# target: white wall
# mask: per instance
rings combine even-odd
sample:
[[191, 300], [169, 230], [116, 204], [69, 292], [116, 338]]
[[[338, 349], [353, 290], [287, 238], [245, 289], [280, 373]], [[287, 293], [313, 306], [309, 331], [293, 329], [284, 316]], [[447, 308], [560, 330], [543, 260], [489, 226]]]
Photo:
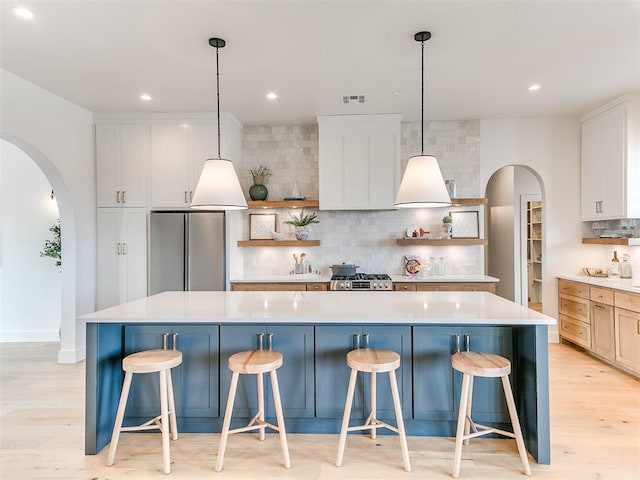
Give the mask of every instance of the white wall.
[[62, 320], [61, 343], [58, 358], [60, 362], [74, 362], [85, 357], [85, 337], [84, 326], [77, 323], [76, 316], [95, 310], [96, 260], [95, 173], [93, 122], [92, 113], [4, 70], [0, 70], [0, 137], [17, 146], [36, 162], [55, 190], [61, 219], [63, 265], [62, 270]]
[[557, 319], [557, 275], [579, 273], [582, 267], [595, 261], [599, 256], [581, 243], [580, 202], [580, 131], [578, 118], [551, 118], [547, 119], [481, 119], [481, 185], [486, 186], [489, 179], [496, 170], [507, 165], [527, 165], [539, 174], [542, 182], [543, 210], [544, 223], [543, 228], [544, 247], [543, 256], [545, 263], [543, 271], [543, 312]]
[[8, 142], [0, 140], [0, 229], [1, 233], [0, 254], [0, 341], [58, 341], [61, 321], [61, 273], [53, 258], [40, 256], [46, 239], [54, 239], [49, 229], [58, 219], [57, 201], [50, 199], [51, 186], [38, 166], [22, 151]]

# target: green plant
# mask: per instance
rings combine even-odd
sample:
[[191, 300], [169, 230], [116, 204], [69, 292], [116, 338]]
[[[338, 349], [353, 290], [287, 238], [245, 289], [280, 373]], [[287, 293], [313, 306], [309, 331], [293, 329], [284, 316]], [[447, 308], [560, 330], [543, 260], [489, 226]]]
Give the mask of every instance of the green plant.
[[56, 266], [61, 266], [61, 236], [60, 223], [59, 218], [56, 223], [48, 229], [53, 233], [53, 240], [45, 239], [44, 249], [40, 253], [40, 257], [50, 257], [56, 259]]
[[317, 220], [317, 213], [305, 214], [303, 208], [298, 216], [293, 215], [289, 213], [291, 220], [286, 221], [283, 223], [299, 227], [307, 226], [311, 224], [318, 224], [320, 220]]
[[448, 224], [452, 223], [452, 217], [448, 215], [445, 215], [442, 220], [442, 223], [447, 224]]
[[258, 167], [254, 167], [249, 169], [249, 173], [254, 177], [261, 177], [259, 176], [266, 178], [272, 175], [270, 168], [264, 165], [259, 165]]

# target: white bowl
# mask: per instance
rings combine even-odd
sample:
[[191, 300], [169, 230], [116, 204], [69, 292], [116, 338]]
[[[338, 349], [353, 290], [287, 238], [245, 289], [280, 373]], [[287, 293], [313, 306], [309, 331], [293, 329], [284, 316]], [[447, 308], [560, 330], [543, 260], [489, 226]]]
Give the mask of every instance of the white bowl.
[[270, 231], [271, 236], [273, 240], [284, 240], [285, 234], [284, 232], [280, 232]]

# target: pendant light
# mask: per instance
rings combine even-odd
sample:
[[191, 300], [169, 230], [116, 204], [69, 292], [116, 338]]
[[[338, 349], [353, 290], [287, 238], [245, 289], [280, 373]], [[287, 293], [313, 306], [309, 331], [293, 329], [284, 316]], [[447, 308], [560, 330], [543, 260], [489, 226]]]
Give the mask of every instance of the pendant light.
[[422, 80], [421, 103], [421, 154], [410, 158], [406, 167], [395, 202], [395, 207], [404, 208], [442, 207], [451, 205], [451, 200], [435, 155], [424, 155], [424, 43], [431, 38], [431, 33], [427, 31], [415, 33], [414, 39], [422, 44]]
[[198, 209], [223, 210], [236, 210], [247, 209], [247, 203], [243, 193], [236, 173], [233, 164], [230, 160], [221, 158], [220, 151], [220, 107], [218, 50], [225, 46], [226, 42], [220, 38], [209, 38], [209, 45], [216, 49], [216, 76], [218, 136], [217, 140], [218, 154], [217, 158], [206, 159], [191, 202], [191, 208]]

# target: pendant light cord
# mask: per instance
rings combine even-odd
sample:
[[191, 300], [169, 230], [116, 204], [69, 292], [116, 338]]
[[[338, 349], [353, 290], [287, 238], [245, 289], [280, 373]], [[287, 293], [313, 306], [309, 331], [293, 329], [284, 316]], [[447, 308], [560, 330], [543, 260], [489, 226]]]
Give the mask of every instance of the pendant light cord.
[[220, 152], [220, 101], [219, 89], [220, 91], [219, 82], [219, 66], [218, 53], [219, 49], [216, 45], [216, 76], [217, 98], [217, 122], [218, 126], [217, 131], [217, 139], [218, 155], [218, 159], [222, 158], [221, 157]]
[[425, 42], [423, 39], [421, 42], [422, 59], [421, 68], [421, 155], [425, 156], [424, 155], [424, 46]]

